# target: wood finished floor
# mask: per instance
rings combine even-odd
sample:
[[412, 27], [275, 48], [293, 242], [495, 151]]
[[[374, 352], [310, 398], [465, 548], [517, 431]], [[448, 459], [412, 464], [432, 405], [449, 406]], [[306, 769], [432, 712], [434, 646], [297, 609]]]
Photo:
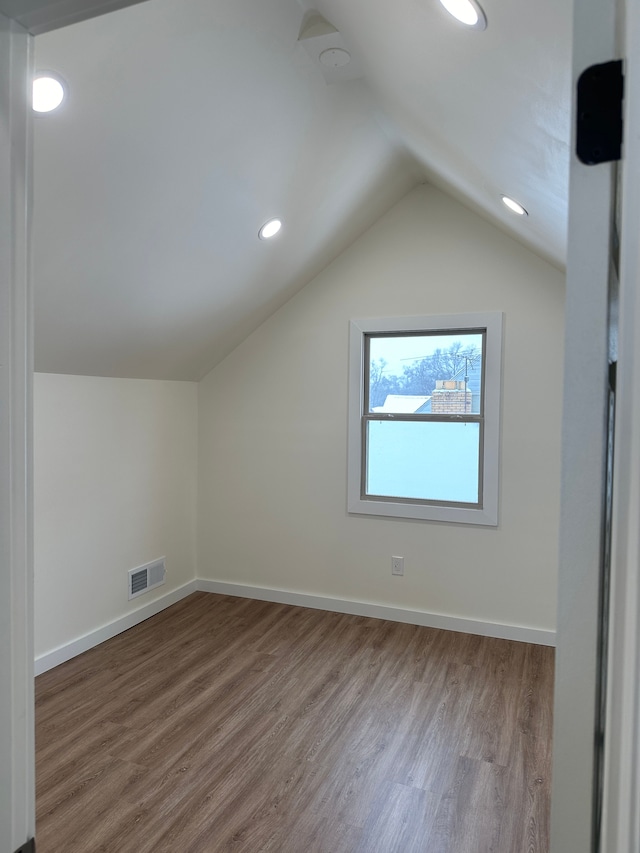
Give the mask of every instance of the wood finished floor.
[[235, 850], [244, 853], [540, 853], [548, 851], [553, 650], [545, 647], [219, 595], [196, 593], [151, 619], [36, 679], [37, 853], [215, 853]]

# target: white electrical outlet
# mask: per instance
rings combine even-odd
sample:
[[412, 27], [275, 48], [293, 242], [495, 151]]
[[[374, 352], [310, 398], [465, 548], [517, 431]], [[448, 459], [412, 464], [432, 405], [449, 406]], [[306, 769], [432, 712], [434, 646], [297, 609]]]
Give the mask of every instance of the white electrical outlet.
[[399, 576], [404, 576], [404, 558], [397, 556], [392, 556], [391, 561], [391, 571], [392, 575]]

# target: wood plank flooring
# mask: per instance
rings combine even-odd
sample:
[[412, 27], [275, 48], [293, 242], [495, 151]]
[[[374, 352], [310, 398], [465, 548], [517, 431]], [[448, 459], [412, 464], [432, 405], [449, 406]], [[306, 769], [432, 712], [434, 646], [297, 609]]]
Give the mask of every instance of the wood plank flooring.
[[548, 851], [553, 650], [545, 647], [199, 592], [147, 621], [36, 679], [37, 853], [264, 853], [544, 853]]

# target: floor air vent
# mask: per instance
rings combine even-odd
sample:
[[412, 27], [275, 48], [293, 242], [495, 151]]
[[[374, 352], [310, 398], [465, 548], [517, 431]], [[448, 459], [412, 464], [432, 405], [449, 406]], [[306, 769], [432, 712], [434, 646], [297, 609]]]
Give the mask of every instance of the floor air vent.
[[145, 593], [152, 589], [165, 583], [166, 574], [165, 559], [164, 557], [150, 563], [128, 571], [128, 596], [129, 600]]

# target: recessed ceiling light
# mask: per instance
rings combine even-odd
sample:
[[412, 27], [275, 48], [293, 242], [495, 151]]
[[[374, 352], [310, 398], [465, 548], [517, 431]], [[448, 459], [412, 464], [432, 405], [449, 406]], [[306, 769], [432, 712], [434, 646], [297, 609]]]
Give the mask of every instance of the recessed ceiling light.
[[265, 240], [275, 236], [280, 230], [282, 226], [281, 220], [275, 218], [266, 222], [260, 229], [258, 233], [259, 238]]
[[506, 207], [510, 209], [514, 213], [521, 216], [524, 216], [528, 215], [528, 211], [521, 205], [513, 199], [505, 195], [502, 195], [501, 198]]
[[484, 30], [487, 25], [487, 19], [480, 5], [474, 0], [440, 0], [443, 7], [456, 19], [468, 27], [480, 30]]
[[50, 72], [39, 72], [33, 80], [32, 105], [33, 110], [38, 113], [43, 113], [50, 112], [58, 108], [61, 104], [65, 97], [66, 92], [66, 88], [64, 83], [60, 77]]

